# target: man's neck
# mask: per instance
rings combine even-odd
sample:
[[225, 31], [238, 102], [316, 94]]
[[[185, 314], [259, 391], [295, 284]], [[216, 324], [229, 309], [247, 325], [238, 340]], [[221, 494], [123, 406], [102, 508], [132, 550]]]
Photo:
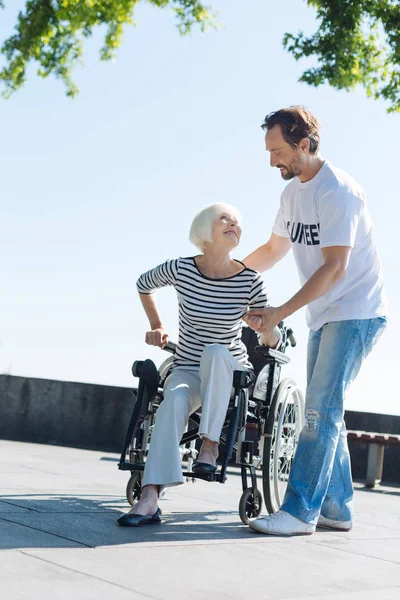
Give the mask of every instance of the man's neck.
[[315, 177], [322, 167], [326, 161], [320, 156], [311, 157], [309, 162], [303, 169], [298, 177], [301, 183], [305, 183], [305, 182], [309, 181]]

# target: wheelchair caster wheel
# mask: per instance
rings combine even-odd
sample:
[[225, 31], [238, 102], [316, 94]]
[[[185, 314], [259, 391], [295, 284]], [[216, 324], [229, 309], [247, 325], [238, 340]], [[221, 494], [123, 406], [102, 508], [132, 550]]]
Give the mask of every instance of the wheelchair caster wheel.
[[240, 499], [239, 506], [239, 515], [242, 522], [247, 525], [249, 524], [250, 520], [259, 516], [261, 512], [263, 499], [260, 491], [256, 488], [254, 496], [253, 493], [253, 489], [250, 487], [243, 491], [243, 493]]
[[126, 491], [126, 496], [129, 504], [132, 506], [140, 499], [142, 489], [141, 486], [141, 472], [133, 472], [127, 484]]

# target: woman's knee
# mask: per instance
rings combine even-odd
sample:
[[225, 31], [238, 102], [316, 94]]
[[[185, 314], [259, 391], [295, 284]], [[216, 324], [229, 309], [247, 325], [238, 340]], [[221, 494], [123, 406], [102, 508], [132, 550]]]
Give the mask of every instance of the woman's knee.
[[210, 344], [205, 347], [202, 353], [201, 358], [201, 363], [207, 363], [214, 360], [227, 359], [230, 355], [228, 349], [224, 346], [220, 344], [214, 343], [215, 344]]
[[157, 415], [162, 415], [166, 413], [176, 415], [186, 415], [190, 413], [190, 399], [187, 394], [183, 390], [176, 390], [170, 391], [164, 395], [164, 398], [159, 407], [157, 411]]

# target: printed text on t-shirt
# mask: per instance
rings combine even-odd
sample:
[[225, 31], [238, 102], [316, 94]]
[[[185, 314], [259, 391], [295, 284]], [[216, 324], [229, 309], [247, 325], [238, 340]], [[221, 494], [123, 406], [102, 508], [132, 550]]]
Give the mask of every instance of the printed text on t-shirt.
[[300, 244], [313, 245], [320, 245], [319, 233], [320, 229], [320, 224], [306, 224], [298, 222], [299, 223], [287, 221], [287, 229], [292, 243], [296, 242]]

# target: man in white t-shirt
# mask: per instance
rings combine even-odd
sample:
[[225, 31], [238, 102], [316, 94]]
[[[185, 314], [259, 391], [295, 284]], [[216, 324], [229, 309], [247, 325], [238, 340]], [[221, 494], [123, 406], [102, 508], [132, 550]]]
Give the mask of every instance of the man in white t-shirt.
[[374, 241], [373, 230], [363, 190], [348, 174], [325, 161], [319, 154], [320, 128], [318, 120], [304, 107], [295, 106], [269, 114], [262, 125], [271, 166], [280, 169], [282, 178], [290, 182], [283, 191], [279, 209], [269, 241], [243, 260], [248, 267], [261, 271], [271, 268], [293, 248], [302, 287], [295, 295], [281, 306], [251, 311], [245, 319], [248, 325], [261, 332], [267, 331], [302, 307], [307, 306], [307, 323], [310, 329], [307, 362], [307, 384], [305, 422], [293, 463], [286, 492], [281, 509], [272, 515], [261, 517], [249, 523], [252, 530], [273, 535], [297, 535], [314, 533], [316, 525], [340, 531], [350, 531], [353, 520], [353, 491], [350, 462], [344, 420], [344, 397], [347, 385], [356, 377], [363, 359], [367, 356], [386, 326], [386, 304], [379, 261]]

